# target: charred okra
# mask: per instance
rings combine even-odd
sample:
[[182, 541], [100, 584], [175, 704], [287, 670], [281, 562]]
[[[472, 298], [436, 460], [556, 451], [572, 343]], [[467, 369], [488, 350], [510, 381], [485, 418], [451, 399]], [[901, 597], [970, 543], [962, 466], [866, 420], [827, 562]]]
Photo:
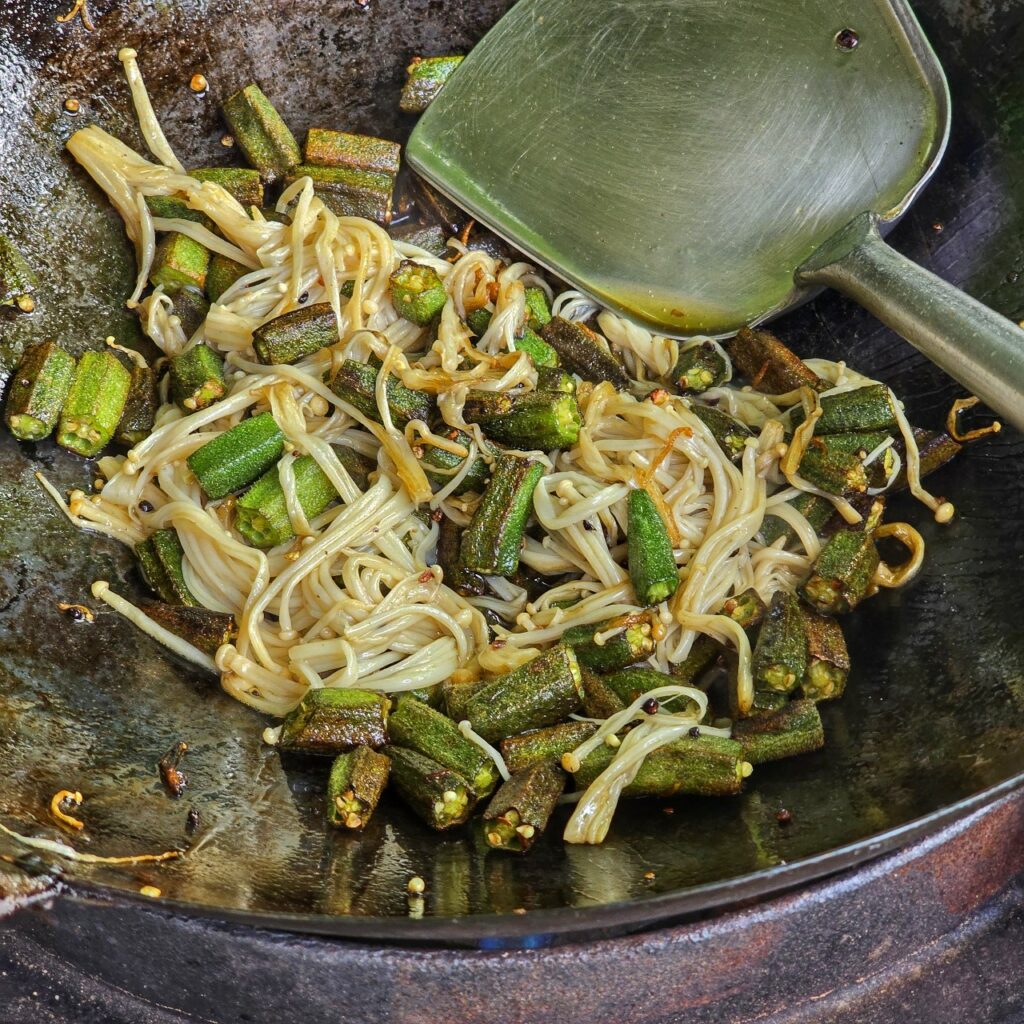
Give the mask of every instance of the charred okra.
[[[681, 685], [699, 685], [703, 676], [716, 664], [723, 653], [722, 645], [706, 634], [700, 634], [695, 639], [688, 655], [683, 661], [670, 665], [670, 671], [674, 682]], [[619, 675], [626, 676], [632, 672], [624, 672]], [[639, 690], [636, 696], [645, 691]]]
[[672, 381], [682, 393], [698, 394], [724, 383], [728, 375], [728, 365], [719, 348], [711, 342], [703, 342], [686, 348], [681, 352], [671, 376]]
[[131, 382], [131, 375], [111, 351], [89, 351], [82, 355], [75, 369], [71, 385], [61, 412], [56, 442], [71, 451], [83, 456], [90, 457], [97, 455], [113, 437], [126, 402]]
[[476, 802], [476, 796], [469, 782], [457, 773], [416, 751], [389, 745], [385, 751], [391, 762], [391, 781], [398, 793], [418, 816], [431, 827], [437, 830], [444, 830], [464, 823], [469, 817]]
[[822, 548], [812, 567], [811, 575], [801, 588], [801, 594], [810, 605], [822, 614], [830, 615], [848, 613], [869, 593], [880, 559], [874, 540], [869, 532], [841, 528], [834, 534]]
[[841, 626], [836, 619], [822, 615], [808, 608], [801, 608], [808, 649], [808, 664], [802, 683], [803, 695], [815, 701], [839, 698], [843, 694], [850, 667], [850, 659]]
[[391, 236], [394, 240], [417, 246], [434, 256], [440, 258], [444, 258], [448, 251], [446, 235], [442, 228], [436, 225], [421, 226], [415, 223], [395, 227], [390, 230]]
[[563, 633], [562, 640], [574, 650], [581, 665], [599, 673], [614, 672], [648, 658], [654, 651], [653, 619], [649, 612], [627, 614], [595, 624], [572, 626]]
[[184, 552], [175, 529], [164, 529], [156, 532], [135, 547], [135, 551], [144, 580], [160, 597], [163, 602], [169, 605], [199, 606], [199, 602], [191, 592], [184, 579], [183, 568]]
[[597, 674], [585, 668], [581, 668], [583, 684], [583, 712], [588, 718], [599, 719], [605, 719], [620, 711], [624, 710], [627, 704], [613, 687], [608, 684], [606, 677]]
[[187, 338], [191, 338], [203, 323], [209, 311], [210, 306], [203, 292], [193, 287], [182, 287], [175, 295], [173, 301], [173, 313], [178, 319], [183, 332]]
[[212, 231], [215, 225], [206, 215], [197, 210], [191, 209], [183, 199], [173, 196], [154, 195], [145, 197], [145, 203], [150, 213], [154, 218], [187, 220], [201, 225]]
[[55, 427], [72, 385], [75, 372], [75, 358], [52, 341], [45, 341], [27, 348], [11, 376], [6, 409], [6, 422], [12, 434], [20, 440], [37, 441], [47, 437]]
[[210, 260], [206, 278], [206, 294], [211, 302], [218, 302], [220, 298], [240, 277], [249, 272], [249, 269], [225, 256], [215, 253]]
[[257, 85], [252, 83], [227, 99], [223, 105], [223, 113], [235, 139], [251, 165], [258, 170], [264, 180], [269, 183], [277, 181], [300, 163], [301, 155], [297, 142], [280, 115]]
[[[816, 534], [821, 532], [825, 525], [833, 516], [835, 508], [831, 501], [821, 496], [803, 492], [786, 503], [804, 516]], [[770, 515], [765, 517], [760, 530], [761, 536], [766, 545], [771, 544], [781, 536], [786, 536], [787, 542], [795, 540], [796, 535], [792, 527], [780, 516]]]
[[807, 668], [807, 641], [804, 631], [803, 616], [797, 597], [789, 592], [777, 591], [773, 596], [768, 612], [762, 624], [753, 655], [752, 667], [755, 687], [788, 694], [802, 682]]
[[238, 635], [237, 625], [233, 615], [215, 611], [196, 605], [170, 604], [162, 602], [153, 602], [142, 605], [142, 610], [152, 619], [170, 632], [183, 639], [201, 651], [212, 657], [222, 645], [232, 642]]
[[487, 591], [486, 582], [480, 574], [466, 569], [462, 563], [460, 550], [463, 531], [449, 516], [443, 516], [440, 524], [437, 551], [437, 563], [442, 568], [444, 584], [463, 596], [481, 596]]
[[824, 734], [821, 719], [815, 703], [811, 700], [797, 700], [785, 704], [781, 708], [738, 721], [733, 726], [733, 739], [741, 745], [744, 758], [753, 765], [789, 757], [819, 749], [824, 745]]
[[8, 237], [0, 234], [0, 305], [12, 305], [24, 312], [31, 312], [36, 307], [32, 294], [38, 286], [38, 278], [20, 251]]
[[748, 631], [761, 623], [767, 612], [767, 607], [755, 589], [751, 588], [735, 596], [727, 598], [722, 607], [722, 613], [728, 616], [738, 623], [743, 629]]
[[627, 539], [629, 572], [638, 603], [645, 606], [656, 605], [672, 596], [678, 587], [679, 575], [668, 532], [659, 510], [648, 492], [639, 488], [630, 491], [628, 498], [628, 524]]
[[320, 167], [303, 164], [294, 168], [285, 180], [288, 186], [302, 177], [309, 177], [313, 183], [314, 192], [336, 216], [361, 217], [385, 225], [391, 221], [394, 184], [394, 179], [392, 175], [343, 167]]
[[400, 166], [401, 145], [381, 138], [318, 128], [309, 128], [304, 153], [304, 163], [324, 167], [344, 167], [387, 174], [393, 176], [397, 174]]
[[799, 464], [799, 472], [801, 476], [815, 486], [829, 493], [839, 495], [864, 492], [868, 485], [868, 476], [861, 459], [857, 454], [829, 444], [827, 437], [813, 437]]
[[691, 410], [710, 432], [725, 454], [735, 463], [741, 460], [748, 439], [755, 435], [742, 423], [721, 410], [698, 402], [693, 402], [690, 406]]
[[[443, 432], [449, 440], [465, 449], [467, 455], [462, 455], [422, 440], [413, 446], [413, 451], [429, 480], [440, 487], [445, 486], [463, 467], [473, 438], [465, 432], [452, 427]], [[469, 469], [452, 493], [456, 496], [472, 491], [482, 493], [491, 473], [490, 466], [484, 457], [478, 453]], [[489, 446], [491, 452], [496, 454], [497, 448]]]
[[507, 393], [474, 390], [469, 392], [463, 408], [463, 416], [467, 423], [478, 423], [491, 439], [524, 450], [547, 450], [574, 445], [578, 439], [581, 423], [580, 411], [575, 396], [559, 392], [538, 391]]
[[[874, 384], [852, 390], [829, 395], [821, 399], [821, 415], [815, 424], [815, 435], [845, 434], [868, 431], [882, 431], [891, 432], [898, 429], [895, 416], [892, 393], [886, 385]], [[793, 412], [791, 423], [795, 430], [805, 417], [802, 407]]]
[[[380, 423], [382, 419], [376, 398], [377, 367], [347, 358], [327, 383], [330, 389], [340, 398], [371, 420]], [[407, 388], [394, 374], [388, 376], [385, 388], [387, 405], [393, 424], [401, 430], [412, 420], [428, 421], [433, 413], [434, 405], [430, 395]]]
[[210, 252], [198, 242], [186, 235], [176, 232], [169, 232], [162, 239], [156, 249], [150, 274], [150, 282], [154, 287], [161, 286], [167, 294], [172, 295], [184, 287], [204, 288], [210, 259]]
[[405, 260], [390, 276], [392, 303], [399, 316], [421, 327], [427, 326], [441, 311], [448, 299], [443, 281], [432, 267]]
[[[963, 449], [964, 445], [957, 442], [944, 431], [937, 432], [914, 428], [913, 432], [918, 448], [920, 463], [920, 475], [922, 479], [953, 460]], [[903, 454], [903, 465], [891, 488], [892, 493], [907, 489], [907, 462], [903, 444], [899, 443], [899, 449]]]
[[327, 785], [326, 816], [328, 823], [336, 827], [360, 831], [368, 824], [387, 784], [390, 770], [390, 759], [384, 754], [380, 753], [365, 745], [361, 745], [340, 755], [333, 762]]
[[447, 680], [441, 684], [444, 710], [453, 721], [460, 722], [466, 719], [466, 709], [470, 698], [487, 683], [476, 680], [458, 682], [451, 680]]
[[541, 330], [541, 336], [556, 352], [562, 365], [583, 379], [595, 383], [607, 381], [617, 390], [623, 390], [629, 387], [630, 378], [622, 362], [603, 337], [582, 324], [559, 317], [553, 317]]
[[559, 764], [563, 755], [574, 750], [594, 733], [597, 727], [588, 721], [570, 721], [512, 736], [501, 741], [500, 749], [507, 768], [514, 775], [532, 765], [539, 763]]
[[362, 745], [378, 748], [387, 743], [387, 724], [391, 701], [381, 693], [347, 688], [321, 688], [308, 691], [296, 708], [287, 715], [283, 723], [278, 746], [285, 750], [320, 755], [333, 756]]
[[177, 354], [170, 359], [171, 391], [175, 400], [187, 413], [205, 408], [223, 398], [226, 388], [222, 358], [208, 345], [200, 344]]
[[284, 436], [270, 412], [246, 419], [193, 452], [187, 459], [187, 465], [198, 480], [206, 496], [211, 499], [219, 499], [250, 484], [277, 462], [283, 452]]
[[421, 113], [425, 111], [463, 59], [459, 54], [435, 57], [415, 57], [406, 70], [407, 78], [401, 95], [400, 108], [405, 113]]
[[269, 365], [292, 364], [338, 341], [337, 319], [330, 303], [319, 303], [307, 307], [296, 309], [268, 321], [253, 331], [253, 346], [260, 362]]
[[134, 364], [130, 372], [130, 384], [127, 399], [116, 432], [116, 439], [125, 445], [132, 446], [141, 442], [152, 432], [159, 403], [159, 398], [156, 372], [148, 366]]
[[190, 176], [202, 182], [210, 182], [220, 186], [234, 198], [247, 210], [253, 206], [262, 207], [264, 200], [264, 190], [259, 171], [249, 168], [227, 167], [209, 167], [194, 169], [189, 172]]
[[736, 368], [750, 380], [754, 389], [769, 394], [783, 394], [805, 386], [819, 392], [827, 390], [831, 385], [816, 374], [773, 334], [767, 331], [742, 328], [729, 344], [729, 353]]
[[483, 814], [483, 833], [489, 848], [508, 852], [525, 853], [544, 829], [565, 787], [566, 775], [557, 765], [539, 762], [514, 775], [500, 787]]

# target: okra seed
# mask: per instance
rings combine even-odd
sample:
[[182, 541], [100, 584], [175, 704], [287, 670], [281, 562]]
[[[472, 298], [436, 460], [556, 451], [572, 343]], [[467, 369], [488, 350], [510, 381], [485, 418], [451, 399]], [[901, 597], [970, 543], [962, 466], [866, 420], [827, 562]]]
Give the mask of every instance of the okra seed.
[[197, 73], [191, 77], [190, 88], [194, 93], [201, 94], [206, 92], [208, 88], [208, 82], [204, 75]]
[[660, 705], [657, 699], [653, 698], [649, 698], [642, 706], [642, 710], [649, 715], [653, 715], [657, 714], [660, 708]]
[[605, 739], [605, 745], [613, 749], [618, 748], [621, 744], [621, 742], [616, 734], [609, 734]]
[[73, 97], [69, 97], [64, 102], [63, 107], [66, 112], [73, 115], [79, 113], [80, 109], [80, 103], [78, 99]]
[[500, 846], [502, 842], [500, 834], [496, 832], [489, 832], [487, 838], [489, 843], [493, 846]]
[[458, 794], [454, 791], [448, 790], [443, 792], [443, 799], [444, 803], [455, 803], [458, 799]]
[[776, 819], [779, 824], [784, 826], [790, 824], [792, 821], [792, 813], [787, 809], [784, 808], [779, 810], [776, 815]]
[[522, 825], [516, 828], [516, 832], [525, 839], [531, 839], [535, 834], [535, 829], [533, 825], [525, 824], [527, 825]]
[[229, 148], [233, 146], [235, 141], [232, 135], [225, 133], [219, 140], [221, 145], [226, 148]]
[[426, 887], [424, 879], [419, 876], [413, 876], [408, 880], [407, 887], [407, 891], [412, 894], [418, 895], [424, 893]]
[[645, 880], [649, 881], [653, 881], [656, 877], [655, 871], [646, 871], [643, 876]]
[[152, 898], [158, 898], [162, 895], [162, 891], [158, 887], [150, 885], [144, 885], [139, 890], [140, 894]]

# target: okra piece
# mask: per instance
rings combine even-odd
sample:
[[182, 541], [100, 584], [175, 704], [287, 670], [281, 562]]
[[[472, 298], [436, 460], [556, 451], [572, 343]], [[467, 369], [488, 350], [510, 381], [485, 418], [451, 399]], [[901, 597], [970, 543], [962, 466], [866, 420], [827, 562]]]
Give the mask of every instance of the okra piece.
[[61, 411], [56, 443], [82, 456], [91, 457], [97, 455], [113, 437], [126, 402], [131, 381], [131, 374], [110, 351], [87, 351], [82, 355], [75, 369], [71, 385]]
[[501, 778], [495, 763], [481, 748], [463, 735], [454, 721], [443, 714], [412, 698], [401, 696], [389, 720], [389, 734], [391, 742], [429, 757], [445, 767], [456, 772], [470, 783], [477, 796], [481, 798], [493, 792]]
[[808, 650], [808, 664], [802, 683], [803, 696], [815, 701], [839, 698], [844, 691], [850, 668], [850, 658], [841, 626], [835, 618], [822, 615], [804, 606], [802, 610]]
[[742, 328], [728, 345], [729, 353], [735, 367], [750, 380], [755, 390], [768, 394], [784, 394], [805, 386], [817, 392], [828, 390], [832, 385], [817, 375], [770, 331]]
[[463, 596], [480, 596], [487, 592], [486, 582], [480, 574], [466, 569], [461, 561], [460, 550], [463, 531], [455, 522], [445, 515], [440, 523], [437, 553], [437, 561], [443, 572], [443, 583]]
[[467, 528], [463, 534], [460, 549], [460, 562], [466, 570], [492, 576], [510, 576], [517, 570], [525, 534], [525, 527], [533, 508], [533, 494], [545, 470], [540, 463], [510, 455], [502, 454], [494, 462], [491, 478]]
[[880, 562], [879, 553], [870, 532], [842, 529], [835, 532], [821, 550], [812, 567], [810, 576], [801, 588], [801, 595], [816, 610], [825, 615], [843, 614], [853, 609], [871, 590], [873, 578]]
[[571, 648], [563, 643], [559, 643], [533, 660], [483, 686], [470, 697], [466, 709], [466, 716], [475, 732], [490, 742], [495, 742], [515, 734], [557, 723], [579, 709], [582, 699], [582, 682], [579, 663]]
[[37, 441], [47, 437], [55, 427], [72, 385], [75, 372], [75, 358], [52, 341], [43, 341], [25, 350], [10, 379], [6, 411], [6, 422], [11, 433], [20, 440]]
[[753, 765], [785, 758], [820, 749], [824, 744], [824, 735], [822, 723], [817, 707], [813, 700], [795, 700], [778, 709], [738, 721], [734, 724], [732, 738], [742, 746], [744, 759]]
[[441, 311], [447, 300], [447, 293], [443, 282], [435, 270], [431, 267], [404, 259], [390, 277], [392, 301], [396, 311], [402, 318], [422, 327], [428, 326]]
[[[788, 694], [774, 691], [760, 690], [755, 690], [752, 704], [748, 717], [754, 717], [779, 710], [789, 705], [790, 699]], [[730, 713], [737, 722], [741, 716], [736, 708], [732, 707]], [[734, 705], [735, 701], [732, 694], [730, 694], [730, 703]]]
[[581, 665], [598, 673], [610, 673], [647, 659], [653, 653], [655, 645], [651, 613], [645, 612], [623, 615], [600, 623], [574, 626], [567, 628], [562, 636], [562, 641], [573, 649]]
[[[706, 634], [699, 634], [695, 640], [687, 657], [682, 661], [670, 666], [670, 671], [674, 682], [681, 685], [697, 685], [701, 679], [718, 661], [723, 652], [723, 646]], [[644, 691], [640, 689], [632, 699]], [[623, 672], [622, 677], [633, 673]]]
[[459, 723], [466, 718], [466, 708], [472, 695], [486, 684], [478, 680], [474, 680], [466, 682], [458, 682], [447, 680], [441, 684], [443, 704], [449, 718]]
[[426, 824], [437, 830], [444, 830], [464, 823], [469, 817], [476, 802], [476, 796], [469, 782], [457, 773], [416, 751], [396, 746], [388, 746], [385, 751], [391, 762], [391, 782], [401, 797]]
[[390, 234], [394, 240], [417, 246], [437, 257], [442, 258], [446, 255], [448, 248], [445, 233], [441, 227], [434, 225], [424, 226], [417, 224], [406, 224], [391, 229]]
[[247, 210], [253, 206], [262, 207], [264, 200], [264, 190], [259, 171], [249, 168], [227, 167], [206, 167], [189, 171], [190, 176], [202, 182], [211, 182], [220, 186], [231, 195]]
[[728, 374], [728, 364], [719, 349], [712, 342], [705, 342], [688, 348], [681, 353], [671, 376], [671, 380], [681, 392], [698, 394], [724, 383]]
[[[822, 413], [815, 425], [815, 435], [843, 434], [861, 431], [884, 431], [891, 433], [898, 430], [891, 391], [886, 385], [876, 384], [826, 396], [820, 401]], [[795, 410], [791, 418], [791, 424], [794, 429], [805, 419], [802, 407]]]
[[[347, 358], [336, 373], [327, 382], [330, 389], [341, 399], [375, 422], [382, 422], [376, 399], [375, 391], [378, 368]], [[431, 419], [435, 405], [429, 395], [408, 388], [393, 374], [388, 377], [385, 387], [386, 398], [391, 418], [395, 426], [402, 430], [413, 419], [425, 422]]]
[[563, 755], [576, 749], [597, 730], [593, 723], [581, 721], [569, 721], [505, 738], [500, 745], [500, 750], [509, 772], [514, 775], [535, 764], [544, 763], [555, 765], [560, 764]]
[[238, 635], [237, 624], [233, 615], [215, 611], [196, 605], [173, 604], [161, 602], [152, 602], [141, 605], [143, 612], [160, 625], [213, 658], [220, 646], [232, 642]]
[[637, 488], [630, 491], [627, 502], [628, 514], [627, 546], [629, 572], [638, 603], [645, 606], [656, 605], [672, 596], [678, 587], [679, 575], [668, 532], [660, 512], [647, 491]]
[[463, 55], [448, 55], [428, 58], [415, 57], [406, 70], [407, 78], [400, 98], [400, 108], [403, 112], [416, 114], [424, 112], [447, 81], [450, 76], [463, 60]]
[[587, 669], [581, 669], [583, 684], [583, 712], [588, 718], [605, 719], [620, 711], [624, 710], [627, 704], [613, 687], [608, 684], [607, 678], [594, 673]]
[[469, 392], [463, 408], [463, 416], [466, 422], [479, 424], [491, 439], [524, 450], [547, 450], [572, 446], [578, 440], [581, 423], [580, 411], [575, 396], [558, 392], [543, 392], [539, 391], [506, 393], [474, 390]]
[[778, 590], [773, 596], [768, 612], [761, 627], [753, 654], [752, 667], [755, 687], [788, 694], [801, 683], [806, 671], [808, 658], [802, 611], [797, 596]]
[[298, 705], [284, 719], [278, 745], [284, 750], [309, 754], [334, 756], [362, 745], [377, 748], [387, 743], [387, 724], [391, 701], [381, 693], [347, 688], [322, 688], [309, 690]]
[[330, 303], [318, 303], [307, 307], [298, 308], [266, 322], [253, 331], [253, 347], [260, 362], [269, 365], [292, 364], [338, 341], [337, 319]]
[[[929, 431], [913, 427], [913, 433], [918, 446], [920, 465], [920, 475], [922, 479], [928, 475], [936, 471], [956, 457], [963, 449], [964, 445], [957, 442], [944, 431]], [[903, 465], [891, 489], [893, 493], [907, 489], [907, 462], [904, 445], [898, 440], [899, 449], [903, 457]]]
[[[623, 797], [670, 797], [680, 794], [707, 796], [724, 796], [737, 794], [749, 769], [740, 744], [724, 737], [702, 735], [697, 737], [685, 736], [656, 749], [644, 759], [634, 780], [622, 790]], [[603, 743], [587, 756], [574, 776], [576, 787], [585, 790], [612, 762], [617, 752]]]
[[[680, 677], [674, 673], [670, 675], [646, 666], [636, 666], [599, 677], [606, 687], [618, 696], [624, 707], [632, 703], [643, 694], [655, 689], [669, 685], [691, 685], [682, 682]], [[681, 696], [666, 699], [662, 704], [672, 711], [682, 710], [690, 703], [689, 698]], [[714, 653], [715, 659], [721, 652], [721, 647], [711, 641], [716, 647]], [[694, 647], [701, 646], [702, 637], [698, 637]]]
[[171, 392], [177, 404], [188, 413], [205, 408], [223, 398], [226, 391], [226, 385], [223, 373], [223, 360], [209, 345], [201, 344], [174, 355], [170, 361]]
[[198, 607], [199, 603], [186, 584], [182, 568], [184, 553], [175, 529], [165, 529], [156, 532], [135, 547], [135, 551], [144, 580], [160, 597], [165, 604]]
[[[787, 504], [793, 507], [807, 518], [815, 533], [820, 533], [826, 524], [833, 516], [835, 507], [827, 498], [804, 492], [790, 500]], [[796, 536], [792, 528], [780, 517], [770, 515], [765, 517], [760, 532], [765, 545], [769, 545], [781, 536], [785, 536], [788, 542], [794, 540]]]
[[[275, 465], [258, 479], [236, 504], [235, 526], [245, 539], [255, 547], [266, 549], [276, 547], [295, 536], [288, 512], [285, 494], [279, 478], [279, 467]], [[295, 496], [307, 519], [312, 520], [326, 510], [339, 497], [333, 484], [312, 456], [307, 455], [294, 460], [293, 467]]]
[[868, 476], [862, 461], [857, 454], [829, 445], [827, 437], [813, 437], [799, 464], [799, 474], [815, 486], [829, 493], [840, 495], [865, 492], [868, 485]]
[[215, 253], [211, 258], [206, 277], [206, 294], [211, 302], [218, 302], [223, 293], [242, 276], [250, 271], [249, 269], [225, 256]]
[[541, 330], [541, 336], [556, 352], [562, 365], [583, 379], [595, 383], [609, 381], [616, 390], [624, 390], [629, 386], [630, 378], [622, 362], [612, 351], [606, 339], [582, 324], [559, 317], [553, 317]]
[[536, 366], [537, 378], [537, 390], [576, 395], [576, 383], [574, 378], [556, 366]]
[[256, 84], [250, 84], [227, 99], [223, 105], [224, 116], [235, 138], [250, 164], [259, 171], [263, 179], [270, 184], [277, 181], [302, 161], [297, 142], [285, 123], [268, 99]]
[[320, 167], [304, 164], [294, 168], [286, 179], [286, 186], [305, 176], [312, 179], [315, 193], [332, 212], [339, 216], [361, 217], [385, 225], [391, 221], [394, 184], [394, 179], [392, 175], [341, 167]]
[[443, 706], [443, 697], [442, 684], [439, 683], [426, 687], [419, 688], [414, 690], [404, 691], [403, 695], [419, 701], [436, 710], [440, 710]]
[[[466, 457], [422, 441], [413, 446], [414, 455], [419, 460], [426, 475], [431, 482], [441, 487], [450, 482], [452, 477], [462, 468]], [[478, 453], [471, 467], [453, 493], [459, 495], [472, 491], [482, 493], [491, 473], [491, 467], [482, 455]], [[468, 451], [473, 439], [469, 434], [455, 428], [450, 428], [444, 432], [448, 439], [462, 446]], [[497, 448], [491, 447], [491, 452], [497, 452]]]
[[543, 329], [553, 318], [546, 294], [540, 287], [529, 287], [524, 290], [527, 310], [527, 326], [532, 332], [537, 332]]
[[393, 176], [397, 174], [400, 166], [401, 146], [395, 142], [376, 137], [319, 128], [309, 128], [304, 151], [304, 163], [326, 167], [344, 167], [387, 174]]
[[191, 337], [203, 323], [209, 311], [210, 305], [202, 291], [192, 287], [183, 287], [173, 297], [173, 314], [178, 317], [183, 332], [187, 339]]
[[331, 826], [361, 831], [369, 822], [388, 781], [390, 770], [390, 759], [384, 754], [380, 753], [365, 745], [360, 746], [341, 754], [334, 760], [328, 780], [326, 804], [326, 819]]
[[347, 471], [358, 489], [365, 492], [369, 486], [369, 475], [378, 469], [376, 461], [362, 455], [354, 449], [343, 445], [337, 444], [332, 446], [334, 451], [342, 465]]
[[7, 236], [0, 234], [0, 305], [14, 305], [23, 312], [30, 312], [35, 308], [35, 303], [31, 296], [38, 286], [38, 278], [16, 245]]
[[135, 364], [130, 371], [130, 383], [127, 399], [116, 432], [116, 440], [130, 447], [140, 443], [152, 432], [159, 403], [159, 398], [156, 373], [152, 368]]
[[187, 460], [187, 465], [198, 480], [206, 496], [211, 499], [219, 499], [250, 484], [277, 462], [283, 452], [284, 436], [270, 412], [246, 419], [192, 453]]
[[753, 628], [761, 624], [767, 612], [767, 606], [755, 589], [751, 588], [738, 595], [729, 598], [723, 603], [722, 612], [740, 624], [743, 629], [749, 632]]
[[556, 765], [540, 762], [515, 774], [503, 784], [491, 801], [483, 815], [483, 834], [489, 848], [508, 852], [525, 853], [546, 827], [549, 819], [565, 787], [566, 774]]
[[708, 429], [728, 457], [735, 463], [741, 460], [748, 439], [754, 436], [748, 427], [728, 414], [719, 409], [694, 401], [690, 406], [691, 411]]
[[[528, 324], [514, 337], [515, 349], [527, 353], [536, 368], [557, 366], [559, 362], [558, 354], [553, 347], [543, 340], [530, 325], [535, 321], [528, 308]], [[493, 313], [485, 308], [480, 308], [468, 314], [466, 322], [477, 337], [483, 336], [488, 327]], [[542, 297], [543, 292], [536, 288]]]
[[183, 199], [173, 196], [151, 195], [153, 196], [145, 196], [145, 202], [151, 216], [166, 219], [178, 219], [185, 220], [199, 224], [210, 230], [214, 230], [214, 224], [206, 215], [197, 210], [192, 210]]
[[150, 274], [150, 282], [155, 287], [162, 285], [166, 293], [173, 296], [179, 289], [189, 286], [200, 289], [204, 288], [211, 253], [203, 246], [190, 237], [176, 232], [168, 232], [162, 239], [156, 249]]

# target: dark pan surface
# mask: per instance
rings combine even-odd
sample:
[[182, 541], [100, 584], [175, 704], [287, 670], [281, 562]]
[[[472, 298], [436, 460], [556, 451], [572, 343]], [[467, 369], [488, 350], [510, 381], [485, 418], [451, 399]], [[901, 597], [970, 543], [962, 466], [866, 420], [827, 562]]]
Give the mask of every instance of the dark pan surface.
[[[731, 801], [637, 803], [623, 808], [604, 847], [564, 847], [554, 833], [522, 861], [482, 856], [467, 838], [439, 838], [392, 805], [363, 839], [327, 834], [320, 815], [325, 766], [282, 762], [258, 741], [263, 722], [100, 605], [94, 625], [74, 623], [55, 608], [58, 600], [90, 603], [88, 583], [105, 577], [128, 595], [142, 596], [128, 553], [111, 541], [75, 532], [36, 486], [32, 473], [42, 468], [60, 488], [87, 487], [95, 472], [49, 443], [18, 446], [3, 432], [0, 446], [0, 819], [25, 832], [58, 837], [44, 808], [58, 788], [81, 789], [86, 830], [79, 848], [115, 855], [194, 845], [188, 857], [161, 868], [69, 871], [81, 887], [131, 894], [152, 883], [183, 909], [296, 929], [372, 938], [470, 943], [528, 934], [545, 943], [573, 931], [623, 930], [767, 892], [872, 856], [1024, 778], [1024, 574], [1022, 443], [1008, 432], [934, 478], [961, 510], [953, 526], [940, 529], [916, 506], [903, 509], [931, 543], [925, 574], [903, 593], [885, 593], [848, 622], [856, 668], [845, 700], [824, 710], [829, 747], [821, 753], [758, 770], [745, 796]], [[140, 146], [115, 51], [134, 45], [166, 132], [186, 165], [227, 161], [216, 100], [255, 77], [299, 134], [314, 123], [403, 138], [412, 125], [395, 111], [404, 66], [411, 54], [466, 49], [508, 5], [500, 1], [243, 2], [91, 3], [96, 32], [53, 22], [63, 6], [44, 0], [0, 0], [0, 227], [18, 238], [46, 278], [35, 316], [0, 318], [4, 377], [28, 341], [55, 335], [79, 351], [112, 334], [131, 341], [137, 329], [121, 305], [135, 270], [117, 214], [60, 150], [69, 132], [92, 120]], [[908, 254], [1014, 318], [1024, 316], [1024, 184], [1024, 80], [1011, 57], [1024, 39], [1024, 2], [944, 0], [918, 12], [951, 77], [956, 113], [951, 151], [939, 175], [892, 238]], [[916, 423], [939, 425], [956, 387], [863, 313], [830, 294], [777, 325], [798, 352], [848, 359], [897, 388]], [[159, 783], [155, 761], [179, 738], [188, 742], [188, 791], [175, 802]], [[426, 920], [410, 921], [404, 882], [415, 873], [427, 879]], [[187, 85], [196, 70], [209, 78], [210, 94], [196, 98]], [[188, 808], [198, 809], [203, 824], [191, 840], [183, 832]], [[77, 119], [61, 113], [62, 101], [73, 94], [83, 103]], [[785, 829], [774, 818], [783, 806], [794, 818]], [[0, 852], [24, 852], [0, 841]]]

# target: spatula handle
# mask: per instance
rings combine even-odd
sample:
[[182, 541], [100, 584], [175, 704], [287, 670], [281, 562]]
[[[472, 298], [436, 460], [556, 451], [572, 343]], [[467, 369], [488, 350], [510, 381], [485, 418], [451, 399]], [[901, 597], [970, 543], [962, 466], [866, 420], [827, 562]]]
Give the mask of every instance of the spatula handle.
[[797, 285], [828, 285], [851, 297], [913, 345], [1008, 422], [1024, 431], [1024, 330], [888, 246], [880, 236], [875, 214], [862, 214], [826, 242], [795, 273]]

